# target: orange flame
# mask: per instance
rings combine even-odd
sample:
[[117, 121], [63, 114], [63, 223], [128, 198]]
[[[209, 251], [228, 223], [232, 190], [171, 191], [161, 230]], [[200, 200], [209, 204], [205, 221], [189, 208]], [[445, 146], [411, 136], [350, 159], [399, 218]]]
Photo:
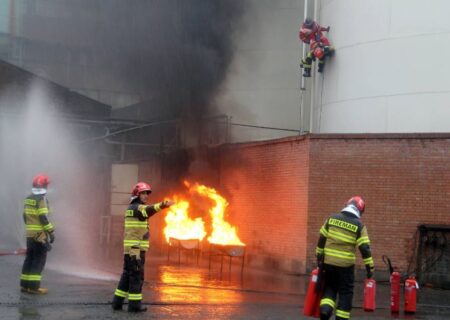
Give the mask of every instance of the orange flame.
[[226, 199], [217, 193], [218, 192], [214, 189], [203, 185], [195, 184], [192, 186], [190, 186], [190, 190], [199, 193], [199, 194], [207, 197], [215, 202], [215, 206], [209, 209], [212, 219], [212, 224], [213, 230], [211, 236], [207, 237], [210, 243], [226, 245], [245, 245], [241, 241], [237, 235], [236, 228], [232, 226], [224, 220], [224, 214], [228, 205], [228, 203]]
[[[215, 189], [196, 183], [192, 185], [188, 182], [184, 180], [184, 185], [188, 188], [191, 193], [196, 193], [209, 199], [214, 202], [214, 206], [208, 210], [212, 218], [212, 232], [208, 239], [210, 243], [225, 245], [237, 245], [246, 246], [241, 241], [237, 235], [236, 227], [234, 227], [224, 220], [225, 213], [228, 203], [226, 199], [219, 194]], [[188, 217], [189, 200], [176, 200], [176, 204], [170, 207], [165, 218], [166, 224], [164, 231], [167, 243], [170, 237], [181, 240], [194, 239], [198, 239], [202, 241], [206, 234], [204, 227], [204, 222], [200, 217], [193, 220]]]
[[189, 202], [185, 200], [179, 200], [175, 198], [176, 203], [169, 208], [165, 218], [166, 224], [164, 231], [167, 243], [171, 237], [181, 240], [197, 239], [201, 242], [206, 235], [204, 226], [204, 222], [201, 218], [191, 219], [188, 217]]

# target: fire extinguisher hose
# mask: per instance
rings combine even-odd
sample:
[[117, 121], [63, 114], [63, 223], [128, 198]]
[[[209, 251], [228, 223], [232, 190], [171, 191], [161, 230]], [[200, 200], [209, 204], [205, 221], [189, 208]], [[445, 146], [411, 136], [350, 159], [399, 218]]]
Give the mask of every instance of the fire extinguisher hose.
[[6, 252], [0, 252], [0, 256], [4, 256], [17, 255], [24, 255], [26, 253], [26, 249], [22, 248], [12, 251]]
[[394, 271], [394, 269], [392, 265], [391, 261], [388, 256], [384, 255], [382, 257], [382, 261], [388, 266], [390, 274], [392, 274]]

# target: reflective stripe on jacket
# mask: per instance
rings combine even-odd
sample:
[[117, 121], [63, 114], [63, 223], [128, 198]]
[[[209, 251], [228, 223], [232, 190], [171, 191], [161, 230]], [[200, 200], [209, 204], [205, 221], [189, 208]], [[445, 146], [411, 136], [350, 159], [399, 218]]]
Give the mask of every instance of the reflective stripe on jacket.
[[324, 263], [340, 267], [348, 267], [355, 264], [356, 257], [355, 252], [357, 247], [360, 251], [365, 265], [373, 269], [373, 260], [370, 249], [370, 241], [368, 236], [367, 229], [363, 224], [358, 217], [350, 213], [344, 211], [329, 218], [328, 218], [320, 230], [320, 237], [316, 251], [317, 254], [324, 254]]
[[161, 205], [160, 203], [153, 205], [147, 205], [140, 203], [138, 199], [135, 202], [131, 203], [125, 212], [124, 231], [124, 238], [123, 245], [125, 254], [130, 254], [131, 249], [137, 249], [140, 251], [147, 251], [149, 248], [149, 233], [148, 220], [152, 215], [161, 210]]
[[23, 214], [24, 218], [26, 232], [26, 236], [35, 238], [39, 236], [43, 232], [54, 232], [54, 226], [48, 219], [49, 210], [48, 206], [48, 202], [45, 195], [36, 195], [32, 194], [24, 200], [24, 210]]

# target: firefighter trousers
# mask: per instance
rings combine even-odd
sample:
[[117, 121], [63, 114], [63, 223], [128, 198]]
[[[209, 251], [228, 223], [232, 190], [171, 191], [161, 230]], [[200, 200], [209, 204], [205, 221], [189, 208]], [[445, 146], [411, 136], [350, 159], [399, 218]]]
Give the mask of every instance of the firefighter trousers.
[[35, 240], [31, 237], [27, 237], [27, 247], [26, 256], [23, 264], [22, 273], [20, 279], [20, 285], [24, 288], [36, 290], [40, 288], [40, 283], [42, 278], [41, 274], [45, 266], [47, 255], [48, 247], [44, 244]]
[[[312, 67], [312, 62], [316, 60], [315, 59], [312, 53], [313, 52], [308, 52], [305, 58], [303, 59], [302, 60], [302, 66], [308, 76], [310, 76], [311, 71]], [[325, 63], [325, 55], [322, 59], [318, 59], [318, 72], [323, 72], [324, 67]]]
[[144, 281], [145, 252], [146, 251], [140, 251], [140, 259], [136, 259], [136, 257], [132, 257], [128, 254], [124, 254], [124, 258], [123, 271], [117, 288], [115, 292], [113, 303], [118, 306], [122, 305], [125, 298], [128, 297], [129, 303], [131, 305], [136, 304], [140, 304], [142, 300], [142, 288]]
[[[321, 320], [328, 320], [332, 315], [333, 310], [336, 308], [336, 319], [338, 320], [349, 319], [352, 305], [354, 282], [354, 266], [346, 267], [340, 267], [324, 264], [325, 278], [325, 283], [324, 292], [320, 304]], [[336, 304], [337, 296], [339, 296], [337, 306]]]

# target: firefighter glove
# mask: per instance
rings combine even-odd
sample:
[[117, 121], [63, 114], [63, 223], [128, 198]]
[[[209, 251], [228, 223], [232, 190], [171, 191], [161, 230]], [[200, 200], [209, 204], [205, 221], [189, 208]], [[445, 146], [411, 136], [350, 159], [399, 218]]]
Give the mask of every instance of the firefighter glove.
[[323, 264], [324, 260], [324, 254], [322, 253], [317, 253], [316, 257], [317, 259], [317, 265], [320, 266]]
[[49, 252], [52, 250], [52, 247], [50, 243], [49, 242], [45, 242], [43, 245], [48, 253]]
[[49, 237], [49, 242], [52, 243], [54, 242], [55, 238], [54, 232], [50, 232], [48, 233]]
[[373, 276], [373, 268], [371, 266], [367, 265], [366, 266], [366, 274], [368, 279], [372, 278]]
[[171, 200], [166, 200], [162, 202], [160, 206], [163, 209], [167, 208], [173, 205], [174, 203], [175, 205], [175, 201]]

